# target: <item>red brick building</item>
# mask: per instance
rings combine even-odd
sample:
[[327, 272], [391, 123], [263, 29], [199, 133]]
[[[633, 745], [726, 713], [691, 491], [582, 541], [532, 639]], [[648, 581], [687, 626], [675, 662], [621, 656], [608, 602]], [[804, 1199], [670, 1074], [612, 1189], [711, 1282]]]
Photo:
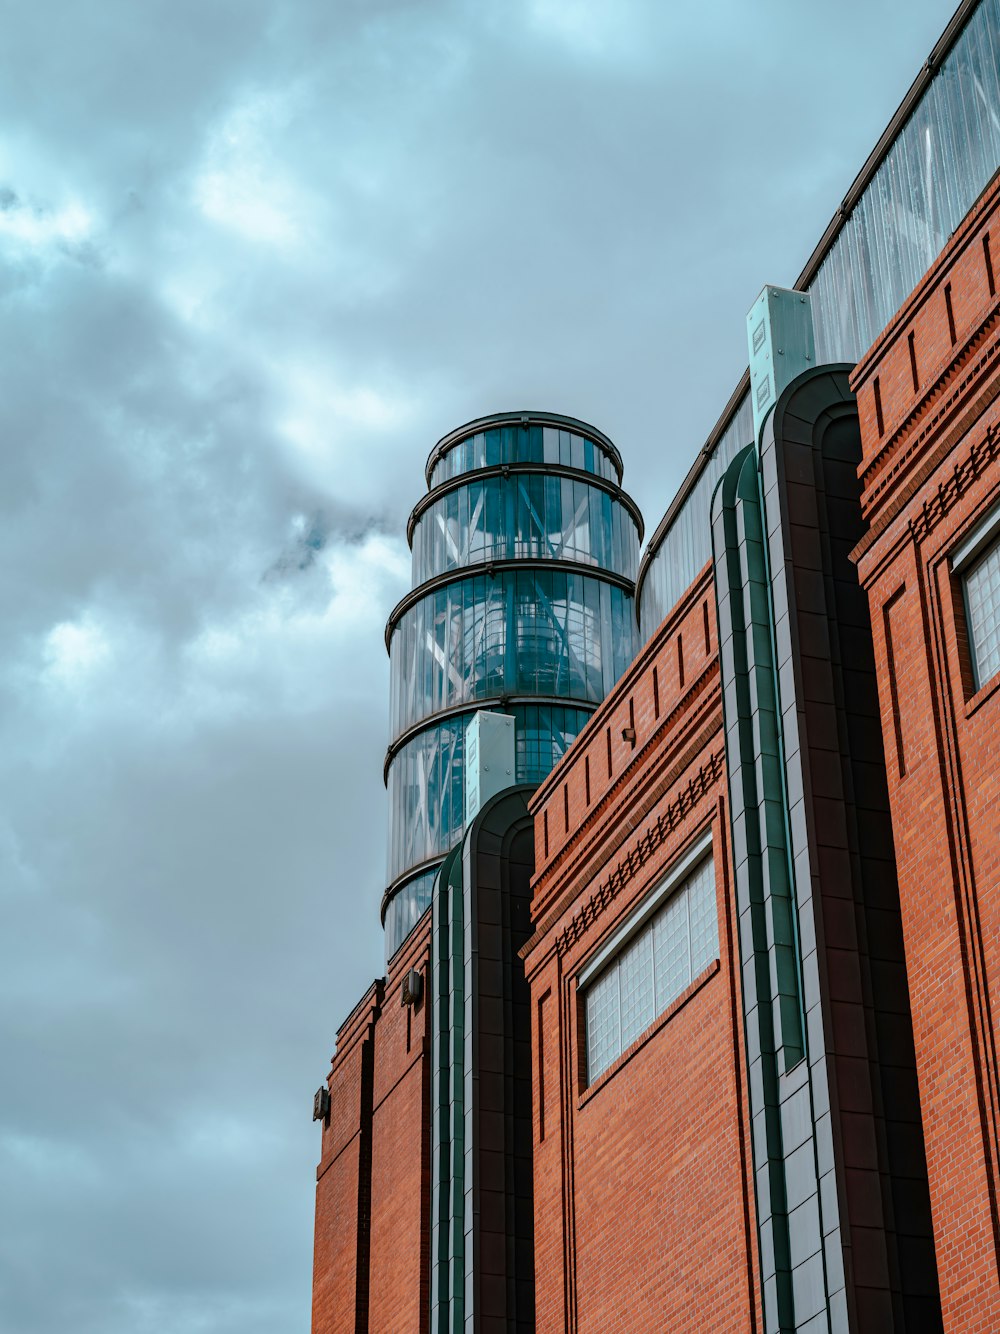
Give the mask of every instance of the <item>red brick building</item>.
[[1000, 1095], [997, 1058], [1000, 969], [1000, 702], [990, 584], [1000, 544], [1000, 309], [996, 276], [1000, 261], [1000, 181], [996, 177], [925, 278], [859, 365], [853, 377], [864, 429], [863, 507], [868, 530], [854, 552], [870, 604], [878, 660], [882, 728], [884, 734], [935, 1230], [947, 1329], [1000, 1330], [997, 1193], [1000, 1186]]
[[322, 1119], [322, 1147], [317, 1179], [313, 1304], [313, 1329], [320, 1331], [425, 1329], [428, 1304], [429, 1130], [428, 1006], [422, 997], [402, 1005], [402, 985], [412, 967], [425, 974], [429, 952], [428, 929], [412, 934], [394, 960], [388, 976], [375, 982], [337, 1032], [337, 1052], [328, 1081], [329, 1107]]
[[[536, 1288], [538, 1330], [695, 1328], [744, 1331], [756, 1328], [759, 1302], [739, 975], [739, 951], [728, 890], [729, 864], [722, 709], [711, 574], [707, 569], [655, 635], [567, 757], [536, 795], [535, 933], [523, 952], [532, 994]], [[580, 966], [662, 881], [664, 873], [690, 848], [716, 866], [710, 908], [718, 920], [718, 948], [693, 968], [675, 999], [588, 1084], [585, 1019], [576, 988]]]
[[[766, 288], [747, 326], [751, 366], [649, 544], [635, 586], [644, 643], [605, 699], [567, 696], [575, 739], [551, 772], [473, 806], [444, 861], [428, 858], [394, 883], [397, 923], [387, 968], [344, 1022], [316, 1114], [323, 1124], [315, 1246], [313, 1333], [703, 1331], [815, 1334], [1000, 1330], [1000, 1069], [997, 1062], [1000, 944], [1000, 325], [1000, 0], [963, 2], [791, 292]], [[630, 506], [608, 469], [611, 443], [580, 423], [607, 451], [551, 465]], [[484, 707], [514, 713], [519, 734], [530, 733], [536, 704], [499, 695]], [[487, 478], [543, 466], [515, 461], [472, 463]], [[602, 576], [630, 597], [623, 573]], [[458, 704], [430, 720], [446, 728]]]

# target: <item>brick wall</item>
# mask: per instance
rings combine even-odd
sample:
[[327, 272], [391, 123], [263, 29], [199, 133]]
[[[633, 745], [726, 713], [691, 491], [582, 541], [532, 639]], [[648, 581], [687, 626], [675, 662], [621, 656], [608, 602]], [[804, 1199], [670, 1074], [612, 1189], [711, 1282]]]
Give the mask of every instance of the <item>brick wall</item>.
[[410, 968], [421, 970], [426, 981], [430, 934], [429, 913], [391, 961], [388, 976], [375, 982], [338, 1032], [336, 1052], [328, 1078], [331, 1102], [329, 1121], [323, 1126], [321, 1162], [318, 1169], [313, 1289], [313, 1334], [416, 1334], [427, 1329], [429, 1298], [427, 1281], [429, 1257], [429, 1006], [424, 999], [414, 1007], [401, 1005], [402, 978]]
[[968, 1332], [1000, 1329], [998, 1214], [1000, 1127], [997, 1013], [1000, 972], [1000, 694], [997, 677], [977, 691], [972, 680], [960, 579], [951, 570], [950, 556], [1000, 498], [1000, 180], [995, 178], [917, 289], [854, 372], [864, 443], [862, 504], [871, 528], [854, 552], [872, 616], [930, 1185], [946, 1330]]
[[[376, 1030], [372, 1154], [370, 1334], [418, 1333], [427, 1329], [429, 1310], [429, 1258], [430, 1182], [429, 1133], [430, 1005], [426, 1002], [430, 933], [429, 913], [391, 960], [382, 1013]], [[402, 978], [411, 967], [419, 970], [425, 979], [423, 998], [416, 1007], [401, 1004]]]
[[315, 1226], [312, 1329], [315, 1334], [348, 1334], [366, 1328], [367, 1314], [368, 1247], [367, 1230], [370, 1149], [372, 1068], [374, 1033], [382, 1002], [382, 983], [377, 980], [366, 993], [337, 1033], [337, 1049], [327, 1081], [330, 1097], [330, 1113], [322, 1128], [321, 1159], [317, 1171], [317, 1198]]
[[[536, 824], [535, 934], [524, 950], [532, 998], [537, 1330], [590, 1332], [701, 1329], [744, 1331], [755, 1328], [758, 1305], [741, 1023], [737, 989], [738, 951], [730, 909], [722, 727], [711, 576], [706, 568], [533, 800]], [[691, 844], [711, 830], [719, 929], [719, 954], [651, 1027], [588, 1087], [576, 975]]]

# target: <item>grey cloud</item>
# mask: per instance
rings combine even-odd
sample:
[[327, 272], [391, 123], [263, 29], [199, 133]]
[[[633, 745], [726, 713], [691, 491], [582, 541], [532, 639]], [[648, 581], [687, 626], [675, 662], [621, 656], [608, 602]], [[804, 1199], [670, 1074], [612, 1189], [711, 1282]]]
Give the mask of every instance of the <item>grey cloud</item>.
[[382, 964], [377, 909], [383, 879], [388, 672], [381, 624], [408, 581], [404, 520], [423, 485], [422, 460], [438, 435], [476, 414], [510, 407], [543, 406], [593, 419], [620, 443], [628, 482], [653, 526], [745, 364], [741, 316], [764, 280], [792, 280], [949, 14], [921, 0], [900, 30], [896, 6], [850, 3], [832, 12], [777, 0], [755, 6], [395, 0], [391, 3], [105, 3], [23, 6], [8, 26], [0, 76], [0, 295], [4, 332], [0, 385], [0, 1053], [8, 1077], [0, 1125], [0, 1327], [15, 1333], [283, 1334], [308, 1328], [314, 1136], [308, 1099], [325, 1072], [337, 1025]]

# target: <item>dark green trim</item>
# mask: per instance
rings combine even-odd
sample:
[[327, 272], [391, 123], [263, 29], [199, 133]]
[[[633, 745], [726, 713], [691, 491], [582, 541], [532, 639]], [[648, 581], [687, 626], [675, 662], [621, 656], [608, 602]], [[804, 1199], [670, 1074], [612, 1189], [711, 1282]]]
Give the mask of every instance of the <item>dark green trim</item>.
[[[756, 710], [775, 711], [773, 676], [769, 676], [770, 636], [760, 618], [767, 606], [760, 585], [764, 576], [756, 450], [748, 445], [733, 461], [716, 488], [711, 507], [733, 855], [749, 1085], [761, 1284], [767, 1333], [792, 1334], [795, 1329], [784, 1156], [781, 1129], [779, 1075], [780, 1034], [793, 1037], [772, 971], [775, 925], [784, 950], [786, 893], [775, 917], [765, 872], [779, 860], [768, 839], [780, 842], [784, 822], [774, 818], [774, 785], [770, 755], [766, 767], [755, 729]], [[785, 1044], [784, 1059], [801, 1048], [801, 1026], [796, 1032], [799, 1048]], [[783, 891], [788, 877], [778, 871], [778, 884]], [[765, 783], [770, 790], [763, 808], [761, 788]], [[765, 664], [754, 662], [754, 650], [763, 653]], [[774, 723], [764, 729], [768, 741], [775, 733]]]
[[463, 952], [464, 932], [461, 846], [454, 848], [443, 862], [432, 898], [432, 935], [431, 974], [433, 1002], [431, 1052], [431, 1221], [430, 1334], [453, 1334], [464, 1329], [464, 968]]

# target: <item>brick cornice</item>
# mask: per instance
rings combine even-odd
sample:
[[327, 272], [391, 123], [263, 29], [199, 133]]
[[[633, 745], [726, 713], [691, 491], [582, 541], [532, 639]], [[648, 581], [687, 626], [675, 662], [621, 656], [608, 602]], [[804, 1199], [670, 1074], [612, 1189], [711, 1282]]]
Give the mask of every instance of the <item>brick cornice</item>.
[[[628, 852], [618, 860], [556, 940], [556, 949], [561, 958], [566, 950], [617, 896], [625, 885], [676, 830], [724, 775], [724, 752], [721, 748], [709, 757]], [[721, 727], [721, 719], [717, 719], [699, 734], [695, 741], [647, 795], [636, 817], [643, 819], [664, 793], [679, 780]], [[577, 892], [575, 887], [564, 894], [540, 922], [534, 934], [519, 952], [525, 960], [540, 945], [568, 908]], [[622, 820], [603, 851], [612, 854], [636, 832], [635, 822]], [[583, 874], [592, 877], [598, 867], [582, 867]], [[611, 858], [605, 854], [601, 864], [606, 865]]]
[[385, 993], [385, 978], [377, 978], [369, 987], [337, 1030], [336, 1039], [336, 1051], [331, 1059], [332, 1063], [344, 1057], [349, 1051], [368, 1036], [370, 1025], [376, 1021], [380, 1015]]
[[[1000, 394], [1000, 374], [996, 374], [984, 393], [952, 427], [940, 441], [933, 453], [911, 476], [882, 514], [851, 552], [851, 559], [859, 564], [898, 517], [910, 504], [963, 437]], [[906, 532], [922, 541], [957, 502], [967, 489], [1000, 454], [1000, 435], [995, 424], [989, 424], [982, 437], [952, 469], [950, 473], [923, 503], [920, 512], [912, 519]]]
[[[712, 586], [712, 563], [708, 562], [678, 601], [660, 626], [641, 649], [627, 670], [591, 716], [565, 757], [535, 791], [529, 803], [529, 811], [536, 816], [579, 761], [590, 739], [599, 733], [644, 675], [664, 645], [675, 633], [693, 607], [708, 593]], [[640, 749], [633, 758], [633, 765], [642, 753]], [[683, 705], [683, 699], [678, 702], [677, 709]]]
[[626, 884], [635, 877], [641, 868], [697, 807], [720, 780], [724, 771], [724, 752], [720, 749], [709, 757], [626, 855], [620, 858], [612, 871], [591, 894], [557, 938], [556, 949], [561, 958], [617, 897]]
[[[991, 399], [1000, 391], [1000, 378], [997, 373], [1000, 362], [1000, 300], [995, 300], [959, 351], [950, 357], [946, 365], [914, 403], [904, 420], [898, 425], [875, 457], [860, 473], [863, 488], [862, 507], [866, 516], [871, 516], [884, 505], [900, 483], [901, 475], [913, 468], [943, 432], [961, 434], [983, 410], [983, 385]], [[889, 517], [881, 516], [873, 524], [867, 541], [891, 519], [891, 512], [899, 512], [894, 499], [889, 505]]]
[[990, 424], [981, 439], [972, 446], [967, 455], [954, 466], [951, 472], [923, 502], [919, 511], [909, 522], [909, 531], [916, 541], [923, 542], [954, 507], [973, 483], [984, 473], [986, 469], [1000, 454], [1000, 431], [995, 424]]
[[[636, 820], [642, 818], [683, 769], [671, 762], [681, 750], [683, 768], [705, 747], [706, 739], [722, 728], [718, 657], [713, 657], [672, 709], [663, 718], [616, 779], [610, 782], [581, 825], [535, 877], [533, 910], [549, 921], [551, 904], [557, 899], [564, 903], [568, 897], [564, 892], [569, 881], [578, 884], [582, 877], [591, 878], [634, 829]], [[693, 747], [686, 743], [694, 730], [700, 738]], [[707, 729], [702, 723], [708, 713], [716, 715]]]

